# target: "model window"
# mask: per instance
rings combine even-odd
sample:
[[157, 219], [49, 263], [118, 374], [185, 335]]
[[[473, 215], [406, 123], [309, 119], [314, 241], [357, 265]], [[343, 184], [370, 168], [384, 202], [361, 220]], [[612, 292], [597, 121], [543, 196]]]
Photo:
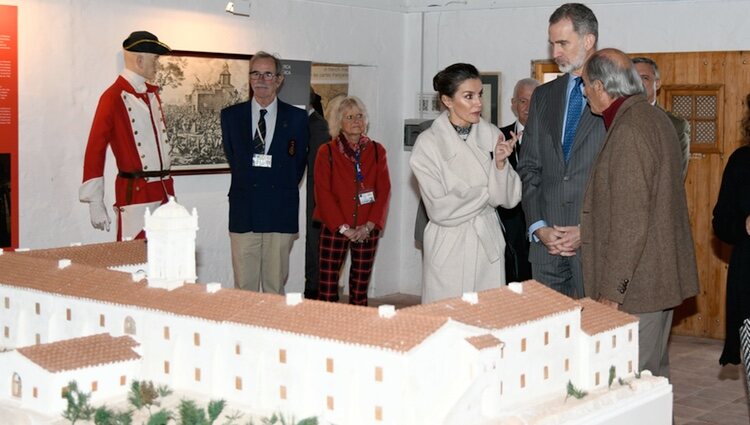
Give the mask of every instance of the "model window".
[[22, 394], [22, 381], [20, 377], [16, 372], [12, 376], [12, 396], [17, 398], [21, 398]]
[[331, 358], [327, 358], [326, 361], [326, 371], [329, 373], [333, 373], [334, 371], [334, 366], [333, 359]]
[[128, 335], [136, 335], [136, 326], [135, 322], [133, 318], [129, 316], [127, 316], [124, 321], [124, 333]]
[[35, 303], [35, 313], [36, 315], [40, 315], [40, 309], [41, 311], [40, 304], [41, 303]]

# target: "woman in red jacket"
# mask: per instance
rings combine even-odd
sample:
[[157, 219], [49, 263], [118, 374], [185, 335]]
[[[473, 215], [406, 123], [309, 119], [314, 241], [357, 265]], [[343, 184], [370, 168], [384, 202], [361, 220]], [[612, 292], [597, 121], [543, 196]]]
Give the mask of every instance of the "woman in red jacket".
[[357, 305], [367, 305], [367, 292], [379, 238], [385, 223], [390, 194], [390, 182], [385, 148], [365, 135], [368, 123], [366, 108], [360, 99], [352, 96], [336, 98], [330, 102], [326, 114], [332, 139], [318, 150], [314, 168], [315, 218], [323, 223], [319, 245], [320, 263], [320, 281], [319, 300], [338, 302], [338, 282], [341, 268], [347, 253], [351, 251], [351, 266], [349, 276], [349, 303]]

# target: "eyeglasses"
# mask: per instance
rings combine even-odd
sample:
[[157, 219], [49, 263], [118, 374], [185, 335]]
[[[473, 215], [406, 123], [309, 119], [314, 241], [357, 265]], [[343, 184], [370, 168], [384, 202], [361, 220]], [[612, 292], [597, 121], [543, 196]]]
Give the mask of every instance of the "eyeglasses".
[[361, 114], [351, 115], [347, 115], [343, 117], [346, 121], [364, 120], [364, 115], [360, 113]]
[[262, 78], [264, 80], [269, 81], [275, 78], [276, 76], [277, 75], [271, 72], [266, 72], [262, 73], [258, 71], [253, 71], [249, 73], [252, 80], [257, 80]]

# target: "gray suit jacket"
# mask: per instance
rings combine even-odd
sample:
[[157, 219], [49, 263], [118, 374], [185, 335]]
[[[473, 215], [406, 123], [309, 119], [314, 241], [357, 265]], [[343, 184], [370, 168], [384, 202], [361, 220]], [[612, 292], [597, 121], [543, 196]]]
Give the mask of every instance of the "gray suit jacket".
[[[605, 130], [602, 118], [592, 114], [588, 106], [585, 107], [579, 122], [569, 161], [565, 163], [562, 150], [563, 121], [566, 108], [566, 91], [570, 75], [566, 74], [537, 88], [532, 97], [528, 122], [524, 130], [524, 142], [518, 165], [518, 172], [522, 180], [523, 190], [522, 206], [529, 226], [543, 219], [549, 226], [556, 225], [568, 226], [579, 224], [583, 195], [592, 165], [605, 136]], [[553, 259], [541, 242], [531, 242], [529, 259], [531, 263], [548, 263]]]

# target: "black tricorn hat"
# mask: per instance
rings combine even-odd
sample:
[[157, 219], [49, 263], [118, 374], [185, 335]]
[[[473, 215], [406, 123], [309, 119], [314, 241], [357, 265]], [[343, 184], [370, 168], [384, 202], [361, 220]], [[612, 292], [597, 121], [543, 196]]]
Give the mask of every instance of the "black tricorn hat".
[[133, 52], [150, 53], [160, 55], [170, 52], [171, 50], [169, 46], [159, 41], [157, 36], [147, 31], [135, 31], [130, 34], [128, 38], [123, 41], [123, 49], [127, 51]]

